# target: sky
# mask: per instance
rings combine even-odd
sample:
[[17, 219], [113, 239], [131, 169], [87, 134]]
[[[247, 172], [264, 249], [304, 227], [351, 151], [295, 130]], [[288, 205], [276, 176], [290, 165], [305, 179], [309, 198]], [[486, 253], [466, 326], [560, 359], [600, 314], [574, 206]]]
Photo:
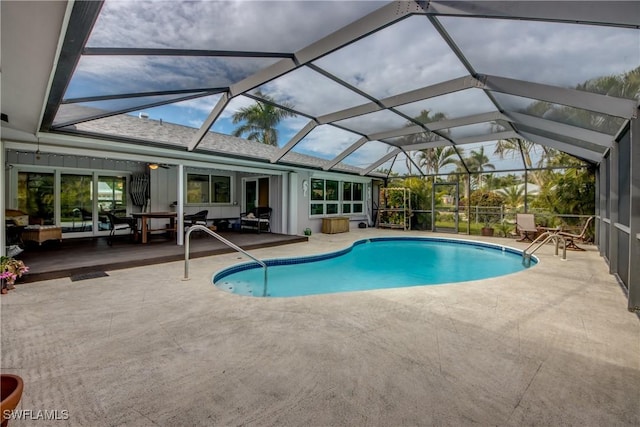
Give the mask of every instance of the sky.
[[[372, 1], [155, 1], [107, 0], [87, 44], [91, 47], [168, 48], [293, 53], [387, 3]], [[477, 72], [571, 88], [593, 77], [623, 73], [640, 65], [640, 31], [600, 26], [473, 18], [439, 17], [439, 21]], [[367, 94], [380, 99], [468, 75], [467, 69], [426, 17], [412, 16], [318, 59], [312, 63]], [[64, 98], [174, 89], [192, 89], [229, 86], [278, 61], [274, 58], [134, 56], [83, 56]], [[306, 115], [319, 116], [370, 102], [367, 98], [336, 83], [311, 68], [303, 67], [256, 88], [279, 102], [287, 102]], [[401, 113], [414, 117], [425, 109], [446, 114], [448, 119], [498, 110], [482, 89], [469, 89], [398, 107]], [[329, 159], [337, 155], [361, 136], [324, 124], [311, 132], [294, 151]], [[193, 127], [201, 125], [221, 95], [212, 96], [144, 110], [152, 118]], [[339, 124], [365, 134], [400, 128], [406, 124], [405, 118], [386, 111], [346, 120]], [[236, 127], [232, 122], [233, 113], [255, 102], [249, 97], [237, 96], [231, 100], [211, 130], [231, 134]], [[386, 145], [380, 144], [376, 149], [364, 147], [346, 160], [354, 164], [371, 163], [389, 151]], [[302, 115], [284, 121], [278, 126], [282, 146], [310, 120]], [[106, 108], [104, 101], [91, 106]]]

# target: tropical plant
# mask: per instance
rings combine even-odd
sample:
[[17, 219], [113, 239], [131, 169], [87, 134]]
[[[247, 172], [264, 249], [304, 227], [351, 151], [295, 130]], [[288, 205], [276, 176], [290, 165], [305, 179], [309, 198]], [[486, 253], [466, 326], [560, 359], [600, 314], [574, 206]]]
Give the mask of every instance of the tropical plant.
[[[423, 168], [424, 166], [427, 174], [434, 171], [430, 168], [431, 163], [426, 164], [424, 159], [433, 157], [432, 151], [437, 148], [429, 148], [416, 151], [413, 155], [414, 159], [407, 156], [405, 160], [408, 172], [412, 175], [412, 168], [414, 164], [413, 159], [416, 162], [418, 167]], [[407, 146], [425, 143], [437, 140], [442, 137], [432, 132], [424, 131], [402, 137], [401, 146]], [[405, 127], [412, 127], [416, 125], [415, 121], [424, 124], [445, 120], [447, 118], [445, 114], [439, 112], [432, 114], [431, 110], [421, 110], [419, 114], [405, 124]], [[437, 167], [435, 172], [437, 175]]]
[[443, 147], [436, 147], [419, 150], [416, 154], [416, 159], [419, 166], [424, 169], [425, 173], [429, 174], [438, 175], [439, 171], [444, 167], [451, 164], [456, 164], [457, 154], [455, 150], [452, 146], [445, 146]]
[[472, 175], [469, 184], [471, 187], [482, 188], [482, 173], [487, 169], [495, 170], [495, 166], [490, 162], [488, 157], [484, 151], [484, 146], [482, 146], [477, 150], [471, 150], [470, 154], [466, 157], [462, 159], [467, 169]]
[[15, 281], [25, 273], [29, 271], [29, 268], [25, 265], [23, 261], [15, 259], [14, 257], [2, 256], [0, 259], [0, 280], [2, 283], [2, 294], [6, 294], [8, 290], [13, 289]]
[[523, 205], [525, 196], [525, 185], [514, 185], [503, 188], [497, 191], [504, 196], [504, 203], [507, 207], [511, 208], [516, 209]]
[[[233, 124], [243, 123], [239, 127], [234, 130], [233, 135], [239, 137], [246, 134], [247, 139], [258, 141], [267, 145], [278, 146], [278, 135], [277, 126], [284, 118], [296, 116], [288, 110], [276, 107], [272, 103], [274, 99], [258, 90], [255, 95], [267, 102], [258, 101], [254, 104], [250, 106], [242, 108], [232, 115]], [[284, 103], [280, 103], [287, 108], [293, 108], [292, 104]]]
[[472, 208], [477, 207], [478, 219], [485, 227], [489, 228], [501, 220], [500, 210], [498, 210], [504, 203], [504, 199], [502, 195], [494, 192], [481, 190], [477, 190], [470, 194], [470, 197], [468, 201], [465, 199], [461, 200], [460, 204], [466, 206], [467, 204]]

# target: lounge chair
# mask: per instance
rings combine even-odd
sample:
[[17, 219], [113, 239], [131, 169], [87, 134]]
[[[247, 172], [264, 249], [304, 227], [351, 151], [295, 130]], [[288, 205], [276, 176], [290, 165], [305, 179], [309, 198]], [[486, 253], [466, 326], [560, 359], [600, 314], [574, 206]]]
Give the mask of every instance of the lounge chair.
[[589, 228], [590, 224], [594, 217], [592, 216], [586, 220], [580, 233], [579, 234], [571, 233], [567, 231], [560, 231], [556, 234], [565, 238], [566, 240], [566, 249], [571, 249], [581, 251], [586, 250], [576, 245], [575, 240], [579, 240], [585, 242], [586, 240], [586, 234]]
[[107, 239], [107, 243], [110, 247], [113, 242], [113, 237], [118, 230], [124, 230], [129, 229], [132, 239], [137, 242], [138, 231], [137, 226], [137, 219], [130, 217], [122, 217], [114, 215], [113, 213], [107, 212], [106, 215], [109, 220], [111, 230], [109, 235]]
[[202, 210], [196, 213], [184, 215], [184, 223], [185, 231], [189, 227], [195, 225], [201, 225], [206, 226], [207, 222], [208, 210]]
[[262, 231], [270, 232], [270, 217], [273, 209], [269, 207], [256, 207], [245, 213], [241, 213], [240, 222], [240, 231], [247, 229], [256, 231], [259, 233]]
[[535, 223], [535, 219], [533, 214], [516, 214], [516, 230], [519, 234], [521, 238], [516, 241], [523, 242], [527, 241], [531, 242], [534, 240], [538, 231], [537, 227]]

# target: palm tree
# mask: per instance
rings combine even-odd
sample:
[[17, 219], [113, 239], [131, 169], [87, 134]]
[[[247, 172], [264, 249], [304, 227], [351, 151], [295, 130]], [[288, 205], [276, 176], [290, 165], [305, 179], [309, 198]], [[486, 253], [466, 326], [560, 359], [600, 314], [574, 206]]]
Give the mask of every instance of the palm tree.
[[482, 187], [481, 174], [487, 169], [495, 170], [495, 165], [489, 162], [489, 158], [485, 155], [484, 150], [484, 146], [481, 146], [479, 150], [472, 150], [469, 156], [466, 160], [467, 166], [470, 172], [475, 172], [478, 176], [478, 187]]
[[[247, 134], [247, 139], [261, 142], [268, 145], [278, 146], [278, 133], [276, 128], [280, 121], [288, 117], [294, 117], [295, 114], [285, 109], [278, 108], [267, 102], [256, 101], [254, 105], [242, 108], [232, 115], [232, 120], [234, 124], [242, 123], [238, 128], [234, 130], [233, 136], [240, 137]], [[260, 91], [256, 91], [256, 96], [267, 101], [273, 102], [274, 100]], [[293, 107], [285, 102], [284, 106], [288, 108]]]
[[524, 204], [524, 195], [525, 185], [512, 185], [497, 191], [504, 196], [504, 201], [506, 206], [510, 208], [516, 209]]
[[[436, 134], [424, 131], [402, 137], [401, 146], [418, 144], [433, 141], [439, 138]], [[430, 110], [422, 110], [418, 116], [414, 117], [414, 121], [410, 121], [405, 124], [405, 127], [410, 127], [415, 126], [415, 121], [425, 124], [427, 123], [440, 121], [446, 119], [446, 115], [443, 113], [436, 113], [432, 115]], [[425, 150], [421, 150], [414, 154], [416, 162], [421, 168], [421, 152], [425, 152], [432, 149], [427, 149]], [[405, 161], [410, 175], [412, 169], [413, 163], [407, 154]], [[393, 145], [389, 150], [396, 148]]]
[[444, 147], [434, 147], [421, 150], [416, 153], [416, 159], [419, 166], [424, 169], [427, 174], [431, 174], [438, 175], [440, 169], [449, 164], [456, 164], [455, 156], [457, 155], [455, 149], [451, 146], [446, 146]]

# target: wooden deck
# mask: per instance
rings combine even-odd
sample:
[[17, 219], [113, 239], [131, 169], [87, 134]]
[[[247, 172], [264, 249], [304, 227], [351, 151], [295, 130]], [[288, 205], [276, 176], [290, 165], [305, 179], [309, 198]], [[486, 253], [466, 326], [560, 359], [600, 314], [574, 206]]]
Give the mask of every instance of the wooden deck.
[[[90, 273], [184, 260], [184, 246], [179, 246], [167, 239], [153, 239], [148, 244], [132, 243], [125, 236], [115, 239], [112, 246], [108, 246], [105, 237], [85, 239], [68, 239], [61, 242], [49, 241], [41, 245], [27, 244], [25, 251], [18, 256], [30, 269], [29, 273], [24, 275], [17, 283], [25, 283]], [[266, 233], [221, 232], [220, 235], [246, 250], [308, 241], [308, 237]], [[201, 233], [193, 233], [190, 239], [190, 259], [232, 252], [233, 250], [212, 237]]]

